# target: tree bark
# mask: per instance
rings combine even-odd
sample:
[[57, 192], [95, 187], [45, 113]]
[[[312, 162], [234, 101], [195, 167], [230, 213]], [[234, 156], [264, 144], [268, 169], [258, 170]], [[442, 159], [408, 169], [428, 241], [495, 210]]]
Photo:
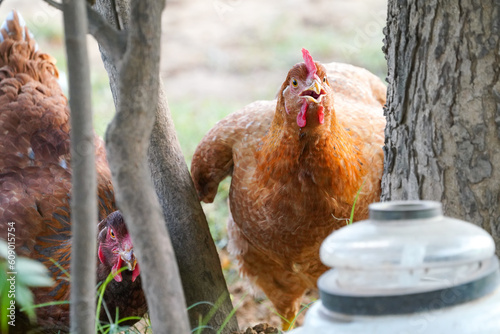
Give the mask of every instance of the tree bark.
[[385, 48], [388, 64], [387, 119], [384, 172], [382, 183], [382, 200], [411, 199], [428, 199], [440, 201], [443, 205], [445, 214], [475, 223], [491, 233], [497, 245], [497, 255], [500, 255], [500, 170], [494, 166], [500, 166], [500, 50], [499, 46], [500, 28], [500, 0], [472, 1], [468, 2], [448, 0], [415, 1], [389, 0]]
[[[217, 305], [215, 309], [208, 304], [201, 304], [190, 309], [189, 316], [192, 329], [198, 326], [200, 317], [211, 316], [206, 325], [217, 331], [233, 309], [215, 246], [211, 237], [207, 222], [196, 193], [178, 141], [164, 91], [160, 79], [158, 101], [155, 107], [154, 124], [147, 153], [151, 175], [164, 215], [175, 252], [187, 305], [190, 306], [200, 302], [209, 302]], [[116, 1], [102, 0], [97, 2], [96, 8], [110, 24], [117, 29], [131, 29], [129, 1]], [[113, 49], [101, 46], [101, 52], [105, 67], [110, 78], [110, 83], [116, 106], [121, 103], [122, 90], [118, 89], [120, 80], [116, 55], [111, 54]], [[221, 333], [229, 333], [238, 330], [237, 319], [233, 316]]]
[[164, 0], [151, 1], [133, 0], [130, 5], [130, 23], [127, 35], [127, 45], [125, 55], [113, 55], [121, 60], [116, 73], [116, 89], [120, 98], [117, 102], [117, 112], [106, 133], [106, 144], [117, 204], [124, 215], [141, 269], [142, 285], [146, 295], [152, 327], [161, 333], [189, 333], [188, 319], [178, 269], [170, 239], [166, 229], [162, 212], [152, 183], [147, 161], [147, 156], [150, 135], [154, 124], [158, 93], [161, 26], [161, 16], [164, 6]]
[[64, 14], [65, 42], [67, 55], [69, 78], [69, 99], [71, 111], [71, 135], [72, 181], [71, 217], [72, 223], [71, 280], [72, 280], [70, 297], [71, 301], [70, 308], [71, 332], [75, 333], [90, 334], [95, 332], [95, 298], [96, 270], [95, 261], [91, 260], [96, 258], [96, 240], [97, 230], [96, 219], [98, 215], [97, 208], [97, 185], [95, 161], [94, 135], [92, 119], [90, 75], [86, 39], [87, 24], [85, 0], [73, 1], [66, 0], [63, 2]]
[[[189, 314], [192, 329], [199, 326], [199, 319], [213, 313], [206, 324], [215, 333], [221, 326], [233, 309], [215, 245], [211, 236], [209, 228], [199, 200], [196, 193], [176, 135], [174, 125], [170, 115], [164, 91], [160, 87], [160, 96], [155, 125], [151, 137], [151, 144], [148, 157], [154, 184], [161, 203], [178, 262], [185, 295], [188, 307], [200, 302], [210, 302], [216, 306], [201, 304], [190, 309]], [[220, 333], [228, 334], [238, 330], [238, 323], [234, 314]]]

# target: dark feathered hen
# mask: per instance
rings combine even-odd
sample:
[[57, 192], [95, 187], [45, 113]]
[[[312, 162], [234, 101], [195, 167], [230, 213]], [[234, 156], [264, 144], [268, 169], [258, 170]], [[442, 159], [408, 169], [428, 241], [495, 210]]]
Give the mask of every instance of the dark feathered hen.
[[[71, 222], [70, 217], [71, 171], [69, 111], [67, 101], [57, 81], [58, 75], [54, 59], [48, 55], [40, 52], [21, 17], [13, 10], [1, 28], [0, 49], [0, 231], [7, 231], [7, 222], [15, 222], [16, 254], [39, 260], [48, 267], [56, 283], [51, 288], [34, 288], [35, 304], [69, 300], [70, 283], [64, 271], [69, 272], [71, 249]], [[125, 271], [111, 282], [106, 291], [105, 300], [112, 316], [117, 306], [120, 310], [120, 317], [135, 315], [142, 316], [146, 310], [146, 304], [135, 259], [126, 226], [116, 207], [103, 141], [95, 135], [96, 163], [98, 178], [99, 215], [95, 222], [99, 227], [99, 257], [88, 261], [96, 261], [99, 282], [105, 279], [111, 271], [115, 271], [122, 266], [129, 266], [130, 271]], [[38, 329], [48, 331], [68, 331], [69, 321], [69, 308], [67, 304], [37, 308]], [[24, 333], [30, 326], [18, 311], [18, 322], [10, 331]], [[100, 318], [107, 320], [103, 311]], [[115, 239], [110, 237], [111, 230], [115, 235]]]
[[203, 139], [197, 148], [192, 161], [191, 172], [200, 199], [206, 202], [213, 202], [219, 182], [227, 176], [232, 176], [229, 199], [232, 218], [228, 223], [229, 247], [238, 260], [241, 273], [263, 290], [286, 321], [282, 324], [287, 328], [299, 309], [300, 298], [307, 289], [315, 287], [318, 276], [327, 269], [319, 260], [319, 248], [322, 241], [334, 230], [345, 225], [359, 189], [360, 193], [354, 212], [354, 220], [365, 219], [368, 213], [368, 204], [379, 199], [382, 172], [384, 131], [385, 121], [382, 108], [385, 101], [385, 87], [377, 77], [363, 69], [348, 65], [334, 63], [323, 65], [314, 61], [307, 50], [303, 50], [304, 62], [295, 65], [289, 72], [279, 91], [277, 101], [261, 101], [253, 103], [220, 121]]

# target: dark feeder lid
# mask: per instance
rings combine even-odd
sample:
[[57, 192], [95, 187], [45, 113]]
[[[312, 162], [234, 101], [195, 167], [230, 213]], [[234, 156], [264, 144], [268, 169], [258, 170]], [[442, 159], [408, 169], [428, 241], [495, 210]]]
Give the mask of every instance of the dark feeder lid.
[[441, 203], [428, 201], [375, 202], [369, 206], [370, 219], [347, 226], [332, 233], [323, 243], [320, 250], [320, 256], [323, 263], [333, 269], [322, 275], [318, 281], [321, 299], [324, 306], [331, 311], [351, 315], [375, 315], [404, 314], [432, 310], [459, 304], [485, 296], [497, 287], [499, 279], [498, 266], [493, 239], [487, 232], [473, 224], [442, 216]]

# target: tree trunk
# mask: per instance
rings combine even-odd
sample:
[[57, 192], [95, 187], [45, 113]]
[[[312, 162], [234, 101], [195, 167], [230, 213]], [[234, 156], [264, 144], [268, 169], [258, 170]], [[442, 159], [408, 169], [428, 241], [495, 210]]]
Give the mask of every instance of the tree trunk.
[[419, 1], [389, 0], [385, 47], [388, 63], [387, 123], [386, 133], [384, 174], [382, 182], [382, 200], [413, 199], [428, 199], [440, 201], [443, 205], [445, 214], [475, 223], [491, 233], [497, 245], [497, 255], [500, 255], [500, 170], [494, 166], [500, 166], [500, 50], [499, 46], [500, 26], [500, 0], [469, 1]]
[[96, 258], [96, 244], [97, 226], [95, 222], [98, 215], [97, 208], [97, 185], [95, 159], [94, 136], [92, 119], [90, 75], [86, 39], [87, 24], [86, 15], [86, 4], [84, 0], [74, 1], [64, 0], [64, 11], [65, 42], [68, 62], [69, 82], [69, 99], [71, 111], [71, 130], [72, 184], [71, 215], [72, 227], [71, 278], [71, 295], [70, 316], [72, 333], [90, 334], [95, 332], [95, 300], [96, 268], [95, 261], [91, 260]]
[[[177, 138], [173, 122], [170, 115], [165, 94], [161, 86], [155, 124], [151, 137], [151, 142], [148, 154], [151, 172], [157, 193], [159, 197], [175, 251], [187, 304], [191, 306], [200, 302], [210, 302], [216, 306], [201, 304], [190, 309], [189, 314], [192, 328], [199, 326], [200, 317], [208, 317], [206, 325], [214, 329], [213, 334], [217, 331], [231, 312], [233, 308], [222, 271], [218, 254], [199, 200], [195, 191], [194, 186]], [[227, 334], [238, 330], [238, 323], [234, 314], [221, 332]]]
[[[209, 230], [207, 222], [196, 193], [178, 141], [164, 91], [160, 80], [158, 101], [155, 111], [155, 121], [151, 135], [148, 153], [148, 159], [152, 177], [175, 252], [187, 305], [191, 306], [200, 302], [208, 302], [216, 304], [215, 308], [204, 303], [190, 309], [189, 316], [192, 328], [199, 326], [199, 319], [208, 315], [207, 326], [218, 330], [233, 309], [221, 267], [218, 255]], [[129, 27], [129, 10], [128, 1], [123, 0], [119, 1], [98, 0], [96, 8], [108, 22], [119, 29]], [[101, 52], [105, 67], [110, 78], [110, 83], [116, 105], [120, 103], [119, 79], [115, 57], [101, 47]], [[238, 330], [238, 324], [234, 315], [221, 332], [225, 334]]]
[[125, 55], [113, 55], [115, 59], [120, 59], [120, 64], [116, 67], [115, 78], [115, 89], [118, 93], [117, 112], [106, 133], [106, 147], [118, 206], [123, 213], [141, 269], [142, 284], [148, 304], [152, 329], [164, 333], [190, 333], [184, 295], [182, 291], [180, 277], [171, 242], [165, 224], [161, 208], [153, 186], [147, 160], [149, 140], [154, 123], [158, 96], [161, 24], [161, 14], [165, 4], [164, 0], [132, 0], [129, 8], [130, 22], [127, 34]]

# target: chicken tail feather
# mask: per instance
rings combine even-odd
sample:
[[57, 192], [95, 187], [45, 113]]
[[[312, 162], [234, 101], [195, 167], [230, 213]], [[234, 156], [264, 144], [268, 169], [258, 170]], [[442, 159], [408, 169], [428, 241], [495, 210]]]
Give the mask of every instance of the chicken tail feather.
[[[2, 42], [6, 39], [11, 39], [19, 41], [22, 40], [28, 41], [34, 38], [32, 33], [28, 29], [26, 23], [21, 14], [16, 11], [17, 10], [12, 10], [7, 16], [5, 20], [0, 27], [0, 42]], [[38, 49], [38, 47], [35, 48]]]

